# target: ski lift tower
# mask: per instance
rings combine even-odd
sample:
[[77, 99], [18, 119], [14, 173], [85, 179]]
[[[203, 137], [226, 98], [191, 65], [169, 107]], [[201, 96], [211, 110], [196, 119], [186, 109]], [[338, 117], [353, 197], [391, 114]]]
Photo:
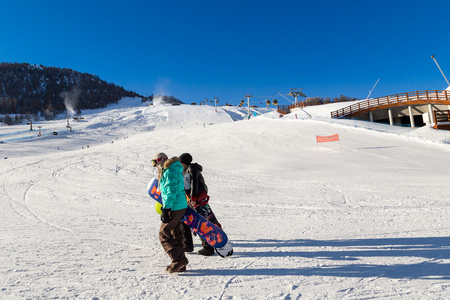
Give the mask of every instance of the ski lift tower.
[[294, 97], [295, 101], [295, 104], [297, 104], [297, 100], [298, 96], [302, 97], [306, 97], [306, 96], [302, 91], [302, 89], [295, 88], [291, 88], [291, 92], [286, 95], [288, 95]]
[[219, 101], [217, 97], [214, 97], [215, 111], [216, 113], [217, 111], [217, 105]]
[[253, 97], [251, 94], [246, 94], [245, 97], [247, 98], [248, 102], [248, 119], [250, 119], [250, 98]]

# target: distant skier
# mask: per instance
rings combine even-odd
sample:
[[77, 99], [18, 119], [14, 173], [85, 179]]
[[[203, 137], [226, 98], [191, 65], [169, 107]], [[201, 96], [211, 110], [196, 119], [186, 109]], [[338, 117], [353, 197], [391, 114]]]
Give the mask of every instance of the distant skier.
[[158, 182], [161, 193], [162, 205], [161, 224], [159, 234], [159, 238], [165, 252], [168, 254], [173, 262], [165, 268], [169, 273], [186, 271], [186, 266], [189, 262], [185, 255], [183, 244], [183, 236], [181, 229], [182, 218], [187, 208], [182, 171], [183, 167], [180, 162], [179, 158], [175, 157], [168, 159], [167, 155], [163, 153], [158, 153], [152, 161], [152, 165], [158, 168], [159, 172]]
[[[195, 211], [206, 218], [212, 223], [221, 228], [220, 224], [217, 220], [208, 203], [210, 198], [207, 194], [208, 190], [203, 177], [201, 173], [203, 169], [202, 166], [197, 163], [192, 164], [192, 156], [188, 153], [184, 153], [179, 156], [180, 161], [183, 166], [184, 186], [186, 194], [189, 198], [189, 206], [195, 209]], [[192, 237], [190, 227], [183, 223], [181, 227], [184, 237], [184, 248], [186, 252], [191, 252], [194, 250]], [[198, 251], [198, 254], [208, 256], [214, 255], [214, 248], [208, 244], [205, 240], [202, 239], [202, 249]]]

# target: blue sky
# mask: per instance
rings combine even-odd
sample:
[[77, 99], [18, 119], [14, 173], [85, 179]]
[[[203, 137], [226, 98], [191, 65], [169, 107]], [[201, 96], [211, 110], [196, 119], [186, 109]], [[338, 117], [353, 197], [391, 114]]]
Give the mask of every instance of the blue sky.
[[7, 1], [1, 0], [0, 21], [0, 62], [19, 62], [72, 69], [97, 75], [102, 79], [119, 85], [144, 95], [157, 94], [172, 95], [188, 103], [216, 97], [223, 103], [237, 104], [248, 92], [255, 96], [252, 100], [255, 104], [273, 96], [282, 104], [289, 104], [277, 92], [287, 94], [291, 88], [302, 88], [306, 95], [312, 97], [336, 97], [342, 94], [350, 97], [365, 98], [379, 77], [379, 83], [372, 93], [374, 97], [425, 89], [443, 89], [448, 86], [430, 55], [434, 55], [446, 75], [450, 79], [450, 24], [449, 19], [450, 1], [345, 0], [275, 1], [258, 0], [222, 1], [209, 0], [87, 1]]

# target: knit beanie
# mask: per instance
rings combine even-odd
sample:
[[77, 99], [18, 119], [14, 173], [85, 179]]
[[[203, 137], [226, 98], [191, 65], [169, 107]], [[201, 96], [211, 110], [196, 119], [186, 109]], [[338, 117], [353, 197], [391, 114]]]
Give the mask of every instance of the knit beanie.
[[192, 161], [192, 156], [188, 153], [184, 153], [179, 156], [179, 159], [181, 163], [186, 165], [190, 165]]

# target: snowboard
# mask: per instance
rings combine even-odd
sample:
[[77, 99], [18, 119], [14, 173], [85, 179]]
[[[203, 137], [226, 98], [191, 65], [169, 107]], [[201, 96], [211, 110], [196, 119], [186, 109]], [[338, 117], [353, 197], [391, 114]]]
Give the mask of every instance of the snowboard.
[[[199, 235], [210, 245], [215, 248], [215, 250], [219, 256], [224, 257], [231, 256], [233, 253], [233, 249], [231, 243], [229, 242], [226, 234], [223, 230], [212, 223], [204, 217], [197, 213], [195, 210], [188, 206], [185, 213], [183, 217], [183, 222], [189, 226], [195, 233]], [[158, 179], [152, 178], [149, 183], [147, 187], [147, 191], [151, 198], [156, 201], [162, 204], [161, 193], [158, 189]]]

